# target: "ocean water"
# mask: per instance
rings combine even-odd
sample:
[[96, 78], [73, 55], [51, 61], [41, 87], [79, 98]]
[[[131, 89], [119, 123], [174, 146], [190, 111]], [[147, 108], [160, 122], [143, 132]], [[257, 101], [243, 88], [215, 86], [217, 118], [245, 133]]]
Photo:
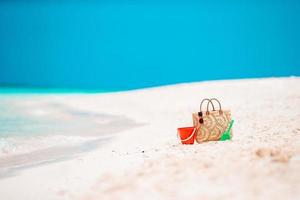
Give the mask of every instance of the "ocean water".
[[25, 1], [15, 0], [13, 1], [0, 1], [0, 84], [8, 86], [64, 88], [71, 89], [106, 90], [123, 90], [184, 82], [221, 79], [280, 76], [300, 75], [300, 1], [292, 0], [284, 0], [223, 1], [219, 0], [207, 1], [178, 0], [174, 1], [165, 0], [125, 1], [116, 0], [108, 1], [71, 1], [67, 0], [59, 1], [35, 0]]

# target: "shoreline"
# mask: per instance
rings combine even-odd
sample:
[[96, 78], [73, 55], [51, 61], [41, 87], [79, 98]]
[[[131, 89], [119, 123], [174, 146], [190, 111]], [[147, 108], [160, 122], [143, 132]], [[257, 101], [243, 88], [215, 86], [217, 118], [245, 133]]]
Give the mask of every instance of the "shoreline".
[[[87, 140], [91, 140], [116, 134], [125, 130], [140, 126], [142, 126], [126, 116], [114, 115], [104, 112], [97, 112], [92, 110], [86, 111], [75, 106], [69, 106], [64, 100], [66, 96], [59, 94], [55, 96], [49, 97], [35, 95], [15, 96], [6, 96], [6, 98], [0, 98], [0, 124], [2, 124], [0, 128], [0, 158], [4, 156], [6, 157], [11, 155], [27, 153], [31, 151], [52, 147], [59, 146], [75, 145], [79, 143], [83, 143]], [[62, 101], [58, 100], [59, 97]]]
[[290, 76], [282, 76], [260, 77], [252, 77], [238, 78], [220, 79], [202, 80], [188, 81], [184, 82], [180, 82], [161, 84], [144, 87], [135, 88], [121, 89], [100, 90], [98, 89], [79, 89], [67, 88], [45, 87], [35, 87], [27, 86], [23, 87], [22, 85], [18, 86], [0, 85], [0, 98], [2, 94], [3, 95], [16, 95], [20, 96], [25, 95], [58, 95], [56, 94], [63, 95], [93, 95], [108, 94], [133, 92], [141, 90], [149, 90], [159, 88], [170, 87], [174, 87], [179, 85], [190, 84], [194, 84], [214, 82], [232, 81], [236, 81], [259, 80], [273, 79], [300, 78], [296, 75], [292, 75]]
[[21, 173], [25, 169], [32, 167], [35, 167], [41, 165], [46, 165], [47, 163], [51, 163], [71, 160], [78, 157], [82, 154], [93, 151], [102, 147], [103, 148], [107, 143], [113, 139], [117, 135], [111, 135], [113, 136], [100, 137], [92, 139], [82, 142], [78, 144], [71, 145], [55, 146], [56, 147], [43, 148], [26, 153], [21, 153], [5, 157], [0, 157], [0, 181], [3, 177], [5, 178], [9, 177], [9, 174], [14, 174]]

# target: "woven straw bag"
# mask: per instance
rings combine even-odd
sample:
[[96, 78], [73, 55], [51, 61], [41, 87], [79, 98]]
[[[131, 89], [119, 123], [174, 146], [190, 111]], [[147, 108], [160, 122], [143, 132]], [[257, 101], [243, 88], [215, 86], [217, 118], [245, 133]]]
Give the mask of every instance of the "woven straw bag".
[[[215, 98], [210, 98], [212, 99], [203, 99], [200, 105], [200, 112], [196, 113], [193, 113], [193, 122], [194, 126], [196, 129], [196, 141], [199, 143], [207, 141], [218, 141], [222, 135], [226, 130], [231, 120], [231, 114], [230, 110], [222, 110], [221, 104], [220, 101]], [[204, 102], [205, 102], [207, 101], [206, 111], [204, 112], [203, 113], [202, 106]], [[219, 110], [215, 110], [215, 106], [213, 103], [213, 101], [218, 103], [219, 107]], [[209, 111], [209, 107], [210, 103], [212, 106], [212, 111]], [[232, 136], [232, 131], [230, 131], [230, 135]]]

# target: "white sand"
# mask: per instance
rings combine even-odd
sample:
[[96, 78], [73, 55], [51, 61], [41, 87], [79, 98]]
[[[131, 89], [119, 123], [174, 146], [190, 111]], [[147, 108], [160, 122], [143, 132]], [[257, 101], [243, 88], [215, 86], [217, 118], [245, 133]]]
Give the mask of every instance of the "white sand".
[[[137, 122], [140, 126], [122, 132], [97, 150], [83, 153], [70, 160], [48, 163], [30, 167], [15, 171], [9, 170], [5, 176], [0, 177], [0, 198], [4, 200], [17, 199], [167, 199], [300, 199], [300, 78], [275, 78], [208, 82], [185, 84], [119, 93], [99, 95], [65, 95], [32, 97], [34, 101], [43, 101], [60, 103], [88, 112], [104, 113], [112, 115], [121, 115]], [[223, 142], [212, 142], [190, 146], [180, 144], [176, 137], [176, 127], [192, 125], [191, 112], [198, 112], [200, 100], [206, 97], [215, 97], [221, 100], [223, 107], [232, 111], [232, 116], [235, 121], [233, 128], [234, 136], [233, 141]]]

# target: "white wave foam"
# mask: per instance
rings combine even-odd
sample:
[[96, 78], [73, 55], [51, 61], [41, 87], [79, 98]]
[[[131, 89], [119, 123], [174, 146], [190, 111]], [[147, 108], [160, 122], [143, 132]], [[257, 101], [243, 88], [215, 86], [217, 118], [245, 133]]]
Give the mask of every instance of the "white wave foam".
[[48, 148], [55, 147], [74, 145], [80, 144], [89, 140], [93, 139], [92, 137], [70, 136], [56, 135], [54, 136], [43, 136], [21, 137], [14, 137], [0, 138], [0, 157], [5, 157], [14, 155], [21, 154], [29, 153], [34, 151]]

